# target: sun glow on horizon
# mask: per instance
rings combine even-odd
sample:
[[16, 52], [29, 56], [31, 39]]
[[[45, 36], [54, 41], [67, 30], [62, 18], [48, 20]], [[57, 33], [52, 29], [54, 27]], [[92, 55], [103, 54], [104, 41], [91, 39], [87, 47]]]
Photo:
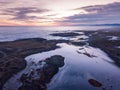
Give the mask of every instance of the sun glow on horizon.
[[[108, 8], [104, 6], [105, 5], [110, 4], [115, 2], [119, 2], [120, 4], [119, 0], [103, 0], [99, 1], [93, 0], [86, 0], [86, 2], [83, 1], [85, 0], [78, 0], [76, 1], [72, 0], [68, 2], [69, 1], [61, 0], [62, 1], [57, 0], [53, 0], [53, 2], [48, 0], [43, 0], [45, 1], [40, 0], [36, 1], [31, 0], [29, 1], [21, 0], [13, 1], [15, 0], [5, 1], [4, 2], [0, 0], [0, 17], [1, 21], [0, 22], [0, 26], [16, 26], [14, 25], [21, 26], [55, 26], [66, 25], [71, 25], [72, 23], [76, 23], [77, 24], [79, 19], [79, 23], [89, 23], [87, 19], [89, 19], [97, 17], [98, 16], [92, 16], [90, 15], [94, 15], [98, 13], [99, 9], [100, 8], [102, 9], [103, 8], [101, 7], [95, 7], [95, 5], [100, 5], [104, 8]], [[109, 16], [111, 16], [111, 14], [107, 16], [111, 18], [109, 19], [113, 19]], [[101, 11], [100, 15], [102, 15], [102, 11]], [[85, 7], [88, 9], [83, 9]], [[104, 17], [105, 18], [107, 18], [102, 16], [105, 21]], [[89, 9], [88, 5], [89, 6], [91, 7]], [[92, 5], [93, 8], [91, 8]], [[98, 18], [95, 19], [98, 20]], [[73, 22], [71, 22], [72, 21], [73, 19]], [[116, 7], [115, 9], [117, 9]], [[114, 9], [113, 11], [115, 11]], [[98, 22], [97, 20], [96, 22]], [[114, 15], [114, 12], [113, 13]], [[83, 15], [85, 16], [82, 16]]]

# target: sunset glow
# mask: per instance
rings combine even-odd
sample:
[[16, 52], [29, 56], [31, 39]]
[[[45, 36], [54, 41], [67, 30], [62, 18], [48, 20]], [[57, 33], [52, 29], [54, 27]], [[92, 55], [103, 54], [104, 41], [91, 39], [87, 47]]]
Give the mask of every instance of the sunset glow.
[[[101, 22], [107, 24], [105, 23], [110, 23], [111, 20], [112, 22], [113, 23], [119, 23], [120, 21], [120, 20], [117, 19], [120, 18], [120, 0], [80, 0], [69, 0], [71, 1], [65, 0], [7, 0], [9, 1], [4, 0], [0, 0], [0, 26], [55, 26], [66, 25], [70, 25], [89, 24], [94, 24], [96, 23], [101, 24]], [[106, 13], [107, 11], [108, 13], [108, 14]], [[114, 14], [115, 12], [115, 16]]]

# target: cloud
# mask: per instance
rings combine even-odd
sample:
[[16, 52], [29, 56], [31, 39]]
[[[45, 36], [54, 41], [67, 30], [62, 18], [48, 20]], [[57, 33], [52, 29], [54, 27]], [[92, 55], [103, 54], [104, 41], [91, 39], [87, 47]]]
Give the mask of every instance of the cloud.
[[9, 1], [4, 0], [0, 0], [0, 5], [6, 5], [16, 2], [16, 0], [7, 0]]
[[[28, 24], [32, 22], [32, 23], [39, 24], [39, 22], [49, 24], [46, 22], [50, 22], [63, 25], [67, 23], [67, 25], [76, 25], [85, 24], [104, 23], [116, 23], [120, 22], [120, 4], [119, 0], [104, 0], [96, 2], [96, 0], [86, 0], [86, 2], [83, 1], [85, 0], [78, 0], [76, 1], [72, 0], [69, 2], [65, 0], [55, 0], [49, 1], [51, 0], [0, 0], [0, 14], [1, 24], [3, 21], [10, 22], [16, 22], [24, 24], [24, 23], [28, 23]], [[119, 1], [115, 3], [111, 3], [115, 1]], [[112, 4], [107, 4], [110, 3]], [[53, 3], [54, 2], [56, 3]]]
[[120, 2], [117, 2], [113, 3], [105, 5], [99, 5], [89, 6], [73, 9], [76, 10], [83, 10], [88, 13], [84, 14], [77, 14], [72, 16], [66, 17], [64, 21], [63, 22], [73, 23], [73, 25], [79, 25], [81, 23], [86, 24], [84, 23], [89, 24], [94, 24], [99, 23], [97, 24], [106, 23], [119, 23], [120, 21]]
[[[28, 14], [35, 13], [39, 13], [39, 14], [50, 11], [47, 9], [39, 9], [35, 7], [17, 7], [15, 8], [8, 8], [1, 13], [4, 15], [10, 15], [14, 17], [10, 19], [15, 20], [28, 20], [37, 18], [41, 18], [41, 17], [33, 16], [29, 16]], [[44, 18], [43, 16], [42, 19], [43, 18]]]
[[112, 12], [116, 13], [120, 13], [119, 10], [120, 12], [120, 2], [116, 2], [114, 3], [113, 3], [105, 5], [100, 5], [90, 6], [80, 8], [83, 9], [87, 11], [88, 12], [95, 12], [95, 11], [99, 13], [102, 13], [100, 12], [105, 13], [114, 13]]

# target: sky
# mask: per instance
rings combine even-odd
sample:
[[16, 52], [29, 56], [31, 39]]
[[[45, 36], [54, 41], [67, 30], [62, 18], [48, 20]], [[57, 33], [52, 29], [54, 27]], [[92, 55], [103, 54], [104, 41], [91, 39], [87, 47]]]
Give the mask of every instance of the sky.
[[0, 26], [74, 26], [85, 25], [104, 24], [109, 24], [120, 23], [120, 0], [0, 0]]

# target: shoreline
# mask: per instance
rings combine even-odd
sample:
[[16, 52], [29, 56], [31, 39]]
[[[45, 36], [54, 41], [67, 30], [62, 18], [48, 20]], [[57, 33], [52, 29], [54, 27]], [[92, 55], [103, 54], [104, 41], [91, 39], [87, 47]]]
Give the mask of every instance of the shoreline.
[[[119, 68], [120, 66], [120, 49], [115, 47], [120, 46], [120, 31], [119, 30], [113, 31], [109, 31], [105, 30], [107, 31], [100, 31], [92, 32], [90, 37], [89, 36], [89, 41], [88, 42], [90, 46], [94, 47], [99, 48], [105, 52], [106, 53], [107, 53], [110, 58], [114, 61], [115, 61], [115, 66], [116, 64]], [[85, 33], [88, 35], [89, 35], [91, 34]]]
[[53, 41], [40, 38], [33, 38], [31, 39], [25, 39], [13, 41], [0, 43], [0, 51], [4, 52], [6, 55], [5, 57], [1, 57], [0, 60], [1, 58], [0, 63], [0, 88], [1, 90], [6, 81], [10, 78], [15, 74], [22, 70], [26, 67], [26, 62], [25, 57], [29, 55], [42, 52], [57, 49], [55, 48], [60, 48], [55, 45], [57, 44], [56, 41]]
[[[109, 31], [105, 30], [107, 31], [80, 31], [74, 32], [74, 31], [70, 33], [54, 33], [50, 35], [56, 36], [67, 37], [67, 38], [72, 37], [79, 36], [82, 34], [77, 34], [77, 32], [84, 32], [85, 35], [89, 37], [90, 38], [78, 38], [78, 41], [61, 39], [59, 40], [48, 40], [41, 38], [35, 38], [23, 39], [12, 41], [4, 42], [0, 42], [0, 77], [0, 89], [2, 89], [5, 82], [15, 74], [19, 72], [25, 68], [26, 66], [26, 62], [25, 57], [32, 54], [39, 53], [46, 51], [54, 50], [55, 49], [59, 48], [56, 44], [65, 42], [63, 43], [73, 44], [75, 46], [82, 46], [86, 44], [86, 42], [89, 43], [90, 46], [99, 48], [105, 52], [107, 53], [110, 58], [115, 61], [115, 65], [119, 66], [120, 68], [120, 49], [114, 47], [116, 46], [120, 46], [120, 31]], [[117, 39], [112, 37], [114, 37], [115, 36], [119, 38]], [[83, 41], [83, 42], [80, 41], [84, 40]]]
[[79, 41], [80, 40], [86, 40], [87, 44], [88, 42], [90, 46], [94, 47], [99, 48], [108, 54], [109, 57], [114, 60], [116, 65], [119, 67], [120, 67], [120, 48], [115, 48], [120, 46], [120, 28], [116, 28], [118, 29], [115, 29], [113, 32], [112, 29], [108, 30], [110, 29], [105, 29], [93, 31], [81, 31], [81, 30], [79, 31], [79, 30], [71, 32], [63, 33], [55, 33], [51, 34], [52, 36], [67, 37], [71, 38], [76, 36], [76, 37], [78, 36], [82, 34], [77, 34], [77, 32], [85, 32], [84, 33], [87, 37], [88, 35], [88, 40], [84, 39], [85, 38], [80, 38], [78, 37], [78, 41], [77, 42], [74, 42], [70, 41], [71, 44], [79, 46], [81, 45], [85, 45], [85, 42], [83, 42]]

